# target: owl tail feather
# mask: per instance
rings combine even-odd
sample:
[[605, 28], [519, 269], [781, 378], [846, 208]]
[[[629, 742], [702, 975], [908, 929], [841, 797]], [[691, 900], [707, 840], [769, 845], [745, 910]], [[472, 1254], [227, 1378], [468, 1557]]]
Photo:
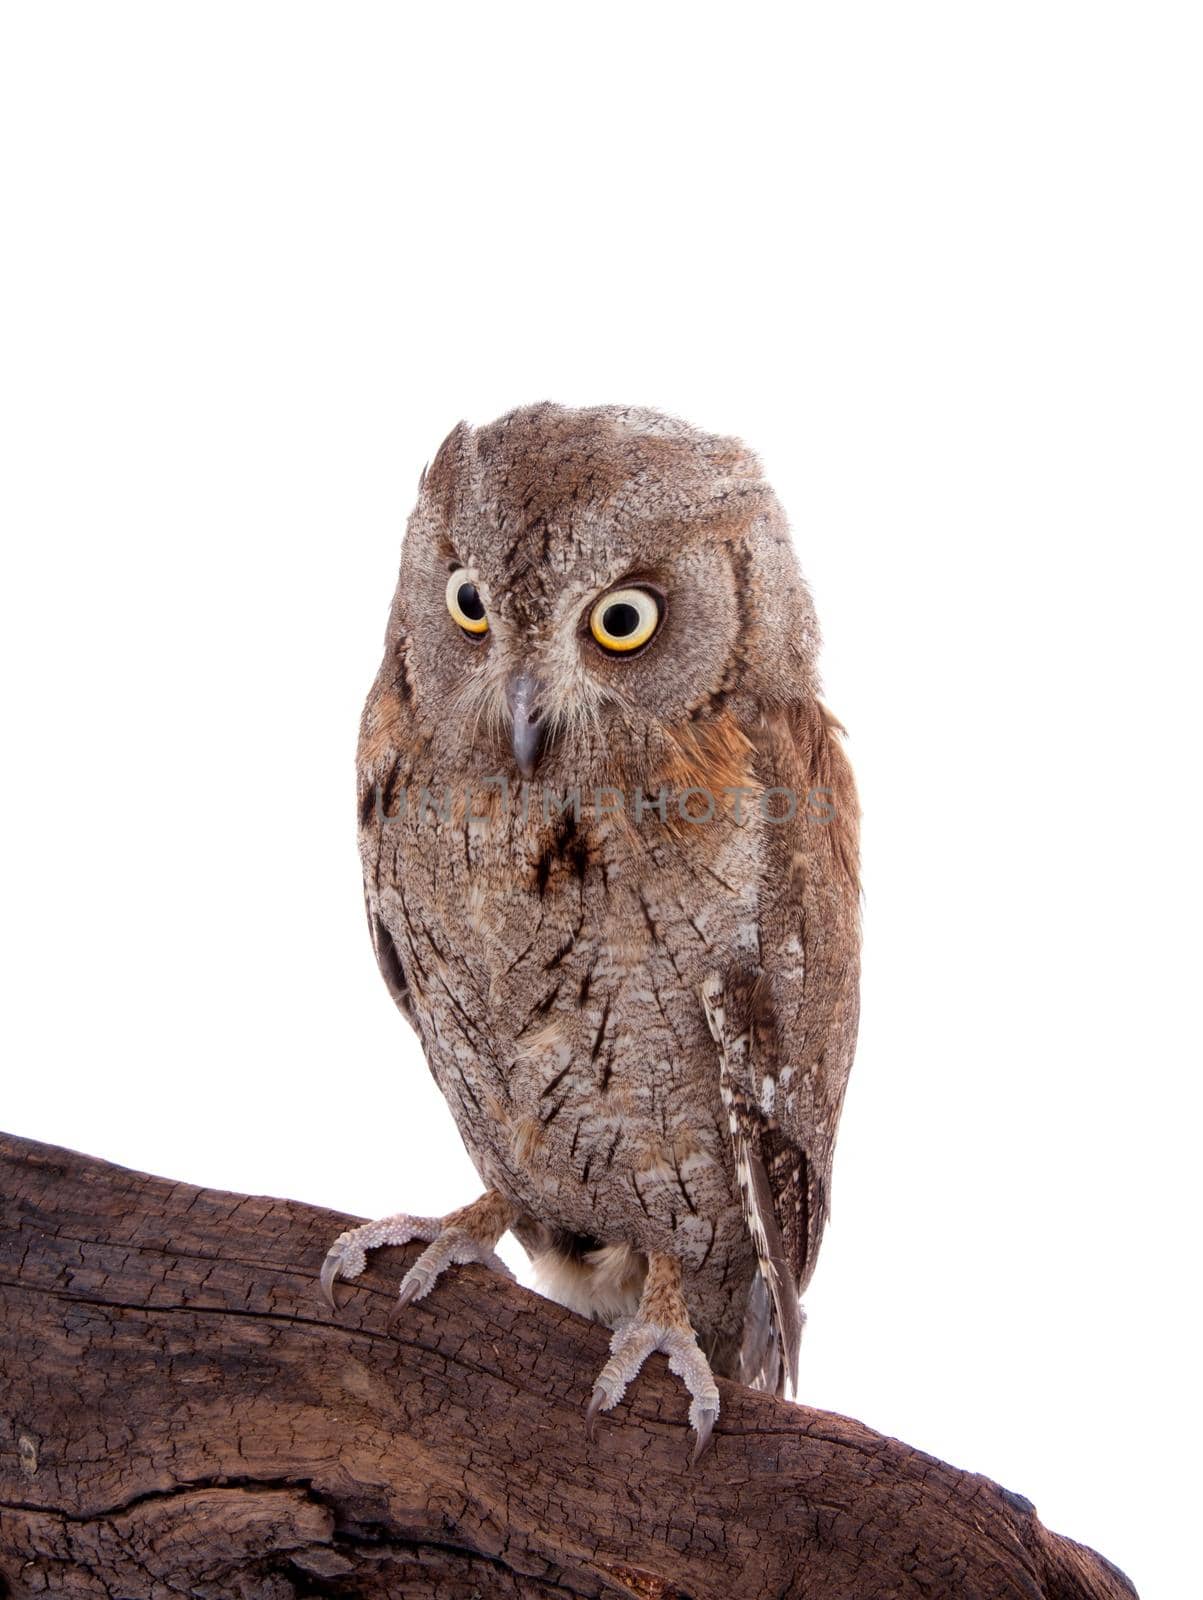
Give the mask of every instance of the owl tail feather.
[[[756, 1282], [766, 1291], [768, 1327], [771, 1331], [778, 1367], [770, 1386], [779, 1391], [787, 1380], [791, 1393], [796, 1393], [803, 1316], [758, 1138], [759, 1117], [744, 1090], [750, 1040], [747, 1029], [731, 1037], [723, 982], [713, 973], [701, 985], [701, 997], [710, 1030], [718, 1048], [720, 1091], [728, 1122], [745, 1221], [756, 1252], [759, 1270]], [[769, 1354], [760, 1362], [751, 1351], [748, 1358], [760, 1369], [773, 1364]], [[748, 1325], [745, 1319], [745, 1343]]]
[[738, 1179], [744, 1206], [745, 1218], [757, 1255], [759, 1271], [753, 1289], [759, 1287], [768, 1304], [768, 1313], [779, 1369], [771, 1387], [781, 1393], [787, 1386], [791, 1395], [796, 1395], [803, 1314], [786, 1256], [765, 1169], [759, 1153], [752, 1149], [745, 1130], [737, 1125], [737, 1097], [729, 1112]]
[[[758, 1272], [749, 1291], [735, 1377], [750, 1387], [784, 1398], [787, 1378], [786, 1366], [777, 1332], [772, 1297], [762, 1275]], [[803, 1323], [806, 1315], [801, 1312]]]

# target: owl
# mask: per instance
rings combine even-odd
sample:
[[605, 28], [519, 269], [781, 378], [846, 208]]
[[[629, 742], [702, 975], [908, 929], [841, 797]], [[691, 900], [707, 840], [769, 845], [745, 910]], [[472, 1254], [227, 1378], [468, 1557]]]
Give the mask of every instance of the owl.
[[332, 1306], [335, 1280], [357, 1276], [371, 1247], [421, 1240], [428, 1246], [401, 1282], [402, 1305], [424, 1297], [449, 1265], [473, 1261], [504, 1270], [493, 1249], [512, 1230], [549, 1295], [612, 1329], [609, 1357], [593, 1386], [586, 1425], [617, 1404], [651, 1352], [662, 1351], [688, 1393], [693, 1459], [705, 1447], [720, 1409], [715, 1374], [779, 1392], [796, 1386], [802, 1307], [828, 1215], [833, 1143], [856, 1042], [859, 962], [858, 803], [839, 724], [818, 698], [816, 616], [779, 505], [747, 447], [644, 408], [539, 405], [451, 433], [423, 475], [403, 544], [381, 667], [365, 703], [358, 752], [359, 831], [368, 921], [378, 966], [397, 1006], [414, 1029], [485, 1189], [479, 1198], [441, 1219], [402, 1214], [348, 1230], [330, 1249], [320, 1276]]

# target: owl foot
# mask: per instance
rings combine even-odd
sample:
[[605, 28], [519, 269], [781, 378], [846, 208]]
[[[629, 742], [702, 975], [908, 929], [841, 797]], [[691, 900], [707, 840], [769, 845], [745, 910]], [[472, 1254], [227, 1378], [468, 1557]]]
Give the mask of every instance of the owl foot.
[[694, 1465], [707, 1446], [719, 1411], [719, 1395], [710, 1367], [697, 1342], [682, 1293], [680, 1265], [673, 1257], [651, 1252], [643, 1294], [636, 1315], [618, 1323], [612, 1338], [610, 1357], [598, 1375], [586, 1413], [586, 1429], [591, 1440], [594, 1436], [597, 1413], [614, 1408], [649, 1356], [657, 1351], [667, 1355], [670, 1370], [683, 1381], [690, 1395], [689, 1421], [695, 1437], [690, 1464]]
[[517, 1214], [497, 1191], [489, 1191], [472, 1204], [439, 1219], [399, 1214], [347, 1230], [338, 1237], [325, 1258], [320, 1276], [322, 1294], [332, 1309], [336, 1309], [334, 1285], [339, 1278], [354, 1279], [365, 1269], [367, 1251], [386, 1245], [404, 1245], [420, 1239], [429, 1245], [402, 1280], [398, 1300], [399, 1309], [425, 1297], [448, 1265], [477, 1262], [511, 1279], [513, 1275], [493, 1251], [496, 1244]]

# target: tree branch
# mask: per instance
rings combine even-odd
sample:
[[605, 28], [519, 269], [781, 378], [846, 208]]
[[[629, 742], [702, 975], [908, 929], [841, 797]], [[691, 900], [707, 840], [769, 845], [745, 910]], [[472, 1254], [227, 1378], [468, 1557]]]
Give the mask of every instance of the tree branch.
[[9, 1600], [33, 1596], [114, 1600], [300, 1600], [304, 1597], [636, 1597], [640, 1600], [742, 1600], [746, 1597], [1012, 1597], [1016, 1600], [1123, 1600], [1135, 1593], [1123, 1575], [1091, 1551], [1046, 1531], [1024, 1499], [843, 1418], [786, 1404], [726, 1382], [714, 1445], [691, 1473], [683, 1395], [658, 1357], [590, 1446], [582, 1422], [593, 1378], [608, 1351], [606, 1331], [477, 1267], [456, 1270], [423, 1302], [393, 1316], [402, 1252], [382, 1251], [329, 1315], [317, 1294], [317, 1268], [347, 1218], [292, 1202], [225, 1194], [149, 1177], [51, 1147], [0, 1136], [0, 1592]]

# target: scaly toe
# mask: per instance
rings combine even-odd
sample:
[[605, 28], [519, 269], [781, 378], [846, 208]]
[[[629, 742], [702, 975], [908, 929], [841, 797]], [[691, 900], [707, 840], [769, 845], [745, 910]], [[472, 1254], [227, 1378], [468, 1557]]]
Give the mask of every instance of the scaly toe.
[[442, 1223], [437, 1219], [398, 1214], [377, 1221], [358, 1225], [339, 1235], [325, 1257], [320, 1274], [321, 1294], [331, 1309], [336, 1309], [335, 1284], [338, 1279], [350, 1280], [360, 1275], [366, 1266], [366, 1253], [383, 1245], [403, 1245], [414, 1239], [430, 1240], [436, 1238]]
[[511, 1216], [511, 1210], [492, 1190], [479, 1200], [444, 1219], [398, 1214], [351, 1228], [337, 1238], [325, 1258], [320, 1273], [321, 1292], [330, 1309], [336, 1309], [335, 1286], [338, 1279], [354, 1279], [365, 1269], [367, 1252], [387, 1245], [402, 1246], [421, 1239], [427, 1246], [402, 1280], [397, 1305], [399, 1310], [425, 1297], [448, 1265], [479, 1262], [507, 1277], [513, 1276], [492, 1249]]
[[479, 1259], [489, 1253], [459, 1229], [453, 1227], [443, 1229], [421, 1254], [402, 1280], [396, 1308], [401, 1310], [428, 1294], [448, 1266]]
[[320, 1274], [320, 1286], [322, 1295], [331, 1310], [336, 1310], [335, 1282], [340, 1278], [350, 1279], [359, 1275], [364, 1269], [365, 1257], [362, 1248], [357, 1245], [354, 1235], [357, 1230], [349, 1230], [337, 1238], [324, 1259]]

